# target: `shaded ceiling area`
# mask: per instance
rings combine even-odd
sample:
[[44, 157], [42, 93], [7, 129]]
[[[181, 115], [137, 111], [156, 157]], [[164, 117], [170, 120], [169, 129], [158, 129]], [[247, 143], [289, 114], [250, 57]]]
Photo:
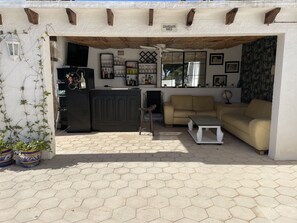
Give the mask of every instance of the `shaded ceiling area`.
[[186, 50], [187, 49], [219, 49], [230, 48], [242, 44], [254, 41], [266, 37], [264, 36], [235, 36], [213, 37], [77, 37], [73, 36], [71, 37], [66, 37], [67, 41], [82, 45], [90, 46], [96, 48], [102, 49], [113, 48], [119, 49], [126, 48], [142, 48], [139, 46], [155, 46], [159, 44], [165, 44], [166, 47]]

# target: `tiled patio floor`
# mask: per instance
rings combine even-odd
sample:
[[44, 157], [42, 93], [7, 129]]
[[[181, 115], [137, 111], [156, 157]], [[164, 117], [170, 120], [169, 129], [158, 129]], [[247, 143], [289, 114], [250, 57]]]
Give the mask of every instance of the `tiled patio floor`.
[[12, 166], [0, 170], [0, 221], [10, 222], [136, 222], [166, 223], [223, 222], [230, 223], [253, 222], [251, 223], [279, 222], [284, 223], [297, 222], [297, 161], [273, 161], [266, 156], [260, 156], [250, 147], [226, 133], [223, 145], [196, 145], [186, 131], [186, 127], [163, 128], [159, 126], [154, 137], [148, 134], [138, 135], [138, 133], [108, 133], [70, 134], [57, 136], [57, 156], [51, 160], [44, 161], [37, 167], [30, 169]]

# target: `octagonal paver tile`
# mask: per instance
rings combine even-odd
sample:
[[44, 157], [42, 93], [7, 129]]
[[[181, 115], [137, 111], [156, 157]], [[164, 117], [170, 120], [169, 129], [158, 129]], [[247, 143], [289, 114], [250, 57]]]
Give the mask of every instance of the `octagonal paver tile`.
[[94, 209], [89, 212], [88, 219], [89, 219], [95, 222], [100, 222], [107, 219], [111, 218], [112, 214], [112, 209], [105, 207], [101, 207]]
[[195, 206], [203, 208], [207, 208], [213, 206], [213, 203], [210, 197], [202, 196], [198, 195], [200, 196], [198, 196], [191, 198], [191, 203]]
[[213, 206], [211, 207], [206, 210], [210, 218], [213, 218], [221, 221], [225, 221], [231, 218], [232, 216], [228, 210], [228, 209], [223, 208], [215, 206]]
[[232, 200], [233, 199], [228, 197], [222, 196], [217, 196], [213, 198], [212, 197], [212, 202], [213, 202], [215, 206], [217, 206], [225, 208], [230, 208], [234, 206], [235, 206], [235, 202]]
[[158, 179], [154, 179], [149, 181], [148, 180], [147, 184], [149, 187], [156, 188], [156, 189], [160, 188], [165, 187], [165, 182], [161, 180]]
[[33, 196], [39, 199], [45, 199], [47, 198], [54, 197], [57, 192], [56, 190], [50, 188], [50, 189], [39, 190], [39, 191]]
[[58, 207], [61, 201], [61, 200], [55, 197], [49, 197], [51, 198], [44, 199], [39, 202], [37, 206], [38, 206], [39, 209], [44, 210], [53, 208]]
[[133, 208], [140, 208], [146, 206], [147, 206], [148, 202], [147, 199], [140, 196], [135, 196], [128, 198], [126, 201], [126, 205]]
[[190, 206], [191, 204], [191, 202], [189, 198], [187, 197], [180, 196], [177, 196], [170, 198], [170, 205], [173, 206], [180, 208], [184, 208]]
[[119, 220], [121, 222], [122, 222], [135, 218], [136, 212], [134, 208], [126, 207], [127, 206], [123, 207], [117, 209], [113, 211], [113, 218]]
[[296, 220], [297, 222], [297, 207], [291, 207], [283, 205], [280, 205], [275, 208], [275, 209], [281, 216], [291, 218]]
[[257, 204], [255, 200], [249, 197], [243, 196], [238, 196], [233, 199], [237, 205], [242, 206], [242, 207], [253, 208], [253, 207], [257, 206]]
[[85, 180], [80, 180], [82, 181], [74, 182], [71, 187], [72, 188], [78, 190], [84, 189], [90, 187], [91, 183], [90, 182]]
[[81, 207], [80, 206], [82, 203], [83, 199], [76, 197], [72, 197], [74, 198], [67, 198], [61, 201], [61, 204], [60, 202], [59, 207], [65, 210], [69, 210], [77, 207]]
[[166, 181], [166, 186], [170, 188], [174, 188], [177, 189], [183, 187], [184, 185], [183, 181], [179, 180], [174, 179]]
[[98, 190], [97, 195], [98, 197], [106, 199], [107, 198], [115, 196], [117, 192], [117, 190], [112, 188], [103, 188], [105, 189]]
[[232, 198], [238, 195], [238, 193], [235, 189], [231, 188], [223, 187], [219, 187], [221, 188], [216, 189], [219, 194], [223, 196]]
[[31, 208], [35, 207], [39, 201], [39, 200], [33, 197], [34, 198], [28, 198], [20, 200], [14, 207], [15, 208], [17, 208], [19, 210]]
[[69, 181], [58, 181], [60, 182], [55, 182], [52, 187], [52, 189], [59, 190], [70, 188], [73, 183]]
[[83, 198], [83, 199], [96, 196], [97, 192], [97, 190], [93, 188], [84, 188], [86, 189], [82, 189], [77, 192], [76, 197]]
[[71, 210], [67, 210], [63, 218], [64, 219], [70, 222], [80, 222], [88, 217], [89, 211], [85, 209], [79, 208], [75, 208]]
[[40, 219], [45, 222], [51, 222], [56, 221], [63, 218], [64, 214], [65, 214], [65, 210], [64, 210], [60, 208], [53, 208], [51, 209], [50, 209], [43, 211], [41, 215], [40, 214]]
[[245, 207], [241, 207], [237, 206], [236, 207], [232, 207], [230, 210], [231, 214], [235, 217], [243, 220], [249, 221], [256, 217], [256, 216], [251, 209]]
[[183, 211], [185, 217], [196, 221], [197, 222], [199, 222], [204, 219], [208, 217], [207, 213], [206, 212], [203, 208], [200, 208], [195, 206], [192, 206], [185, 208]]
[[97, 208], [103, 206], [104, 202], [104, 199], [95, 197], [91, 197], [91, 198], [84, 199], [81, 205], [81, 207], [89, 210]]
[[115, 197], [108, 198], [105, 200], [104, 205], [104, 206], [109, 208], [114, 209], [121, 207], [125, 205], [125, 199], [121, 197], [117, 196], [113, 196]]
[[147, 222], [149, 222], [160, 217], [159, 212], [159, 210], [155, 208], [147, 206], [139, 209], [137, 209], [137, 218], [141, 219]]
[[[19, 215], [20, 214], [18, 210], [11, 208], [7, 209], [0, 210], [1, 221], [5, 221], [9, 223], [13, 219], [17, 216], [17, 214]], [[33, 219], [37, 219], [34, 217], [37, 216], [39, 216], [40, 212], [39, 212], [35, 215], [33, 213]], [[22, 215], [17, 218], [21, 220], [22, 220]], [[25, 214], [25, 211], [22, 213]], [[40, 211], [39, 209], [38, 211]]]
[[204, 187], [199, 188], [197, 189], [198, 195], [209, 197], [213, 197], [218, 195], [218, 193], [215, 189]]
[[160, 188], [162, 189], [158, 189], [158, 195], [169, 198], [173, 197], [177, 195], [177, 190], [173, 188]]
[[115, 180], [116, 181], [112, 181], [110, 184], [110, 187], [115, 188], [113, 189], [118, 189], [127, 187], [128, 186], [128, 182], [123, 180]]
[[161, 208], [165, 207], [169, 205], [169, 201], [168, 198], [166, 198], [158, 195], [154, 197], [148, 199], [148, 202], [149, 206], [157, 208]]
[[77, 191], [73, 189], [69, 188], [67, 189], [59, 190], [55, 195], [55, 197], [62, 199], [73, 197], [76, 195]]
[[272, 198], [273, 197], [261, 196], [257, 196], [255, 199], [258, 204], [262, 206], [269, 207], [276, 207], [278, 204], [279, 206], [279, 204], [276, 199]]
[[109, 181], [103, 180], [97, 180], [99, 181], [92, 182], [90, 187], [93, 188], [97, 189], [101, 189], [109, 187], [110, 183]]
[[156, 195], [157, 194], [156, 189], [145, 187], [147, 188], [142, 188], [138, 189], [138, 195], [143, 197], [146, 198], [152, 197]]
[[173, 222], [178, 220], [184, 217], [183, 213], [181, 209], [176, 207], [165, 207], [160, 210], [161, 217], [168, 220]]
[[137, 189], [126, 187], [124, 188], [118, 189], [117, 194], [119, 196], [127, 198], [130, 197], [135, 196], [137, 193]]

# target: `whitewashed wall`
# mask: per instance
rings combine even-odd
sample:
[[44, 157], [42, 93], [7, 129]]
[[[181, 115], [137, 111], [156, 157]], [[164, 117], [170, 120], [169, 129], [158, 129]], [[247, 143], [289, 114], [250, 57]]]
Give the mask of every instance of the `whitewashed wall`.
[[[50, 35], [59, 36], [75, 35], [76, 36], [101, 36], [110, 37], [114, 36], [129, 37], [158, 37], [225, 36], [268, 35], [278, 35], [283, 38], [278, 44], [278, 48], [276, 68], [276, 81], [274, 87], [274, 98], [272, 119], [272, 128], [270, 146], [270, 157], [277, 159], [297, 159], [297, 138], [295, 137], [297, 122], [296, 110], [297, 110], [295, 101], [297, 93], [297, 89], [293, 83], [297, 83], [297, 76], [295, 71], [297, 50], [296, 46], [297, 32], [297, 24], [289, 23], [296, 20], [297, 8], [283, 8], [277, 18], [279, 21], [283, 21], [288, 23], [276, 23], [268, 25], [263, 24], [265, 13], [272, 9], [271, 7], [263, 8], [255, 8], [242, 6], [236, 16], [234, 23], [228, 26], [225, 25], [225, 17], [230, 8], [202, 8], [204, 9], [197, 8], [192, 27], [185, 26], [186, 16], [190, 8], [196, 6], [189, 4], [184, 4], [179, 8], [179, 4], [174, 4], [174, 7], [168, 8], [164, 8], [167, 4], [155, 5], [154, 26], [148, 26], [148, 5], [144, 4], [147, 8], [142, 9], [140, 4], [130, 4], [130, 9], [123, 7], [116, 6], [113, 10], [115, 18], [113, 26], [108, 26], [106, 19], [106, 5], [96, 4], [97, 8], [85, 8], [81, 6], [76, 6], [74, 1], [71, 8], [77, 13], [78, 23], [76, 26], [70, 25], [64, 8], [31, 8], [39, 13], [40, 23], [31, 31], [35, 34], [40, 32], [45, 29], [46, 25], [51, 24], [48, 28]], [[18, 77], [29, 70], [25, 67], [17, 66], [7, 58], [7, 54], [4, 53], [1, 66], [7, 75], [7, 86], [11, 86], [11, 89], [6, 91], [9, 99], [10, 109], [15, 116], [19, 115], [18, 110], [18, 101], [14, 100], [13, 88], [17, 87], [19, 82]], [[0, 11], [3, 21], [2, 29], [5, 31], [22, 30], [32, 26], [28, 21], [23, 9], [6, 8], [0, 7]], [[161, 32], [161, 23], [177, 23], [177, 31], [170, 33]], [[34, 38], [23, 38], [24, 44], [28, 50], [28, 54]], [[46, 66], [46, 71], [47, 75], [51, 76], [50, 66]], [[53, 115], [49, 114], [49, 122], [54, 123]], [[113, 8], [111, 3], [106, 3], [109, 7]], [[51, 79], [47, 81], [51, 87]], [[43, 57], [46, 60], [48, 56]]]

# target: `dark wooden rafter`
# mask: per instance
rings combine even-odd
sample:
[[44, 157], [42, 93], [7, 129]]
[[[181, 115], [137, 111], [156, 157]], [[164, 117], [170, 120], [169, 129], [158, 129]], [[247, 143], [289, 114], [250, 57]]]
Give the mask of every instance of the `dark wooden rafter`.
[[114, 15], [111, 9], [106, 9], [107, 13], [107, 21], [108, 25], [113, 26], [114, 16]]
[[154, 13], [154, 9], [149, 9], [149, 26], [152, 26], [153, 24]]
[[130, 48], [129, 42], [127, 38], [125, 37], [119, 37], [119, 38], [125, 46], [126, 48]]
[[50, 41], [57, 42], [57, 36], [51, 36], [49, 37]]
[[38, 24], [39, 16], [39, 14], [32, 10], [28, 8], [24, 8], [25, 11], [27, 15], [29, 22], [33, 24]]
[[234, 8], [226, 14], [226, 25], [229, 25], [233, 23], [236, 15], [238, 11], [238, 8]]
[[268, 25], [274, 22], [276, 17], [280, 11], [282, 9], [279, 7], [277, 8], [276, 8], [266, 13], [265, 12], [265, 17], [264, 24], [267, 24]]
[[2, 22], [2, 15], [0, 13], [0, 25], [4, 24]]
[[192, 25], [195, 13], [195, 9], [193, 7], [189, 12], [187, 16], [186, 26], [187, 24], [187, 26], [191, 26]]
[[77, 18], [76, 13], [69, 8], [66, 8], [66, 12], [68, 16], [69, 23], [73, 25], [77, 25]]

